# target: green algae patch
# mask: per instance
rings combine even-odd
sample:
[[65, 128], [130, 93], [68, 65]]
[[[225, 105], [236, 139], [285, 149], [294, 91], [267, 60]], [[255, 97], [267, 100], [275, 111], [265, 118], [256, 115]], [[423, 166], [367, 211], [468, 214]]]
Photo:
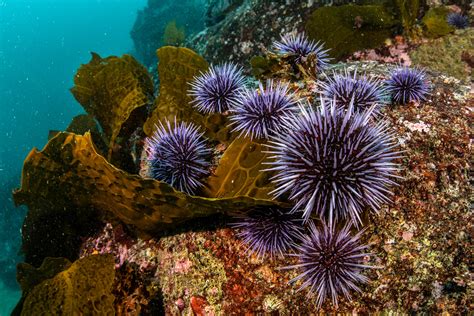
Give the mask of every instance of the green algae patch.
[[424, 31], [425, 35], [429, 37], [434, 38], [440, 37], [448, 34], [454, 31], [454, 28], [448, 24], [447, 20], [447, 16], [451, 10], [445, 7], [436, 7], [430, 9], [425, 15], [422, 20], [422, 23], [424, 27]]
[[463, 30], [457, 30], [454, 34], [450, 34], [441, 38], [424, 43], [410, 53], [410, 58], [414, 64], [447, 74], [465, 82], [469, 82], [471, 71], [467, 65], [462, 59], [463, 52], [474, 56], [474, 29], [470, 28]]
[[50, 279], [48, 279], [35, 286], [25, 298], [21, 315], [90, 315], [94, 314], [99, 315], [115, 315], [115, 310], [113, 305], [114, 297], [112, 293], [115, 275], [115, 261], [113, 255], [93, 255], [81, 259], [75, 262], [68, 268]]
[[384, 43], [384, 41], [392, 35], [392, 28], [398, 23], [391, 14], [381, 5], [365, 5], [361, 6], [353, 5], [345, 5], [341, 6], [323, 7], [317, 9], [312, 13], [307, 22], [305, 28], [309, 37], [315, 40], [319, 40], [324, 42], [326, 48], [330, 48], [329, 55], [336, 59], [340, 59], [357, 51], [366, 49], [375, 48]]

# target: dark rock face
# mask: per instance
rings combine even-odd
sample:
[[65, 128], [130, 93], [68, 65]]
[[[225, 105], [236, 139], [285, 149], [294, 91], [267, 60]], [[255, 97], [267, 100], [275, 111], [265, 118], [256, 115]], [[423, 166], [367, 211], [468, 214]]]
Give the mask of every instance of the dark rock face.
[[340, 5], [352, 3], [361, 3], [365, 1], [345, 0], [309, 0], [305, 1], [287, 0], [283, 1], [253, 0], [210, 0], [206, 15], [206, 29], [192, 38], [188, 38], [187, 45], [202, 55], [210, 62], [214, 63], [232, 61], [240, 64], [247, 68], [249, 59], [253, 56], [261, 54], [270, 47], [273, 41], [280, 38], [280, 34], [295, 31], [304, 31], [304, 26], [311, 13], [319, 7], [327, 5]]
[[163, 45], [163, 41], [164, 31], [168, 23], [175, 21], [179, 27], [184, 27], [185, 35], [191, 35], [198, 32], [204, 28], [204, 18], [206, 7], [206, 0], [184, 0], [180, 1], [166, 0], [148, 0], [148, 5], [142, 10], [138, 11], [136, 20], [133, 27], [131, 34], [137, 58], [148, 67], [156, 63], [156, 50]]

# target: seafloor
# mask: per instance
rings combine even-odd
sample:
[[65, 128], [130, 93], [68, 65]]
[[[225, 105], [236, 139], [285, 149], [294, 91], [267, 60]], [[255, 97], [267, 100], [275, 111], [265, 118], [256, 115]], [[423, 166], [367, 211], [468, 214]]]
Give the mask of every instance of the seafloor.
[[[90, 63], [79, 68], [72, 91], [89, 115], [76, 118], [66, 132], [52, 133], [50, 141], [42, 151], [32, 150], [25, 162], [21, 186], [14, 194], [15, 202], [30, 207], [23, 229], [23, 248], [27, 262], [18, 266], [18, 279], [23, 291], [23, 297], [14, 313], [28, 315], [47, 313], [186, 315], [308, 315], [323, 313], [379, 313], [468, 314], [473, 311], [472, 250], [473, 226], [471, 177], [473, 121], [472, 63], [472, 27], [431, 39], [417, 36], [415, 40], [399, 36], [383, 43], [381, 47], [357, 51], [331, 66], [327, 73], [346, 68], [384, 81], [397, 63], [425, 67], [431, 90], [426, 101], [384, 106], [381, 116], [388, 120], [404, 156], [398, 162], [402, 165], [392, 203], [383, 206], [378, 214], [367, 212], [363, 220], [365, 230], [362, 237], [373, 255], [366, 258], [366, 263], [378, 267], [365, 272], [370, 282], [361, 286], [361, 292], [353, 292], [352, 301], [340, 298], [337, 310], [328, 300], [319, 311], [312, 297], [287, 283], [299, 272], [278, 269], [297, 260], [289, 258], [258, 258], [250, 253], [229, 224], [234, 220], [227, 215], [237, 210], [242, 211], [260, 203], [274, 203], [266, 198], [268, 181], [263, 185], [258, 181], [261, 144], [236, 138], [226, 125], [226, 115], [204, 116], [193, 111], [186, 93], [188, 80], [209, 65], [201, 56], [186, 48], [163, 47], [158, 50], [159, 95], [155, 100], [153, 82], [145, 68], [129, 56], [102, 58], [94, 53]], [[176, 115], [201, 123], [214, 143], [216, 156], [234, 153], [232, 166], [236, 182], [217, 183], [227, 190], [218, 196], [212, 182], [204, 197], [192, 197], [174, 190], [167, 184], [139, 176], [148, 174], [142, 156], [143, 141], [158, 120]], [[288, 66], [285, 60], [268, 53], [271, 66], [253, 66], [253, 74], [260, 79], [270, 78], [286, 80], [300, 96], [314, 99], [318, 92], [318, 84], [321, 74], [314, 76]], [[214, 176], [220, 178], [222, 160], [215, 158]], [[451, 57], [444, 63], [432, 56], [441, 52]], [[197, 47], [210, 60], [217, 58], [213, 49], [211, 56]], [[102, 125], [100, 130], [92, 117]]]

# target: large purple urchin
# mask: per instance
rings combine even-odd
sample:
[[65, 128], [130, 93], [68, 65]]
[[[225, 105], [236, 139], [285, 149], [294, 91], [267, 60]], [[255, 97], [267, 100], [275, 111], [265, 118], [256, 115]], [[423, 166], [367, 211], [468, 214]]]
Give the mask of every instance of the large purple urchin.
[[275, 41], [273, 44], [274, 49], [276, 49], [278, 53], [285, 55], [291, 55], [295, 57], [295, 62], [299, 63], [310, 54], [314, 54], [316, 58], [317, 62], [317, 70], [321, 70], [327, 67], [330, 60], [327, 53], [330, 49], [324, 49], [324, 45], [320, 42], [316, 42], [308, 39], [304, 33], [299, 33], [295, 35], [294, 33], [289, 33], [281, 36], [280, 41]]
[[426, 76], [423, 70], [405, 67], [399, 67], [392, 71], [389, 78], [386, 83], [388, 88], [388, 91], [391, 95], [393, 101], [402, 104], [406, 104], [412, 101], [417, 102], [424, 101], [429, 91], [429, 86], [426, 80]]
[[252, 138], [268, 138], [270, 134], [280, 132], [282, 128], [282, 120], [297, 109], [298, 100], [294, 93], [290, 92], [288, 84], [280, 82], [276, 83], [270, 80], [267, 80], [265, 89], [260, 81], [258, 90], [245, 89], [241, 94], [238, 101], [235, 106], [230, 117], [231, 124], [235, 126], [233, 131], [238, 131], [241, 135], [249, 136]]
[[154, 178], [167, 183], [177, 189], [190, 195], [195, 194], [196, 190], [203, 185], [202, 179], [209, 174], [211, 150], [207, 147], [205, 139], [196, 126], [191, 123], [176, 123], [176, 118], [172, 127], [168, 120], [165, 125], [160, 122], [152, 136], [145, 141], [145, 146], [147, 153], [147, 158], [150, 164], [150, 175]]
[[362, 112], [354, 112], [352, 103], [346, 111], [340, 110], [333, 100], [321, 99], [320, 109], [316, 111], [310, 107], [300, 106], [301, 114], [290, 117], [286, 122], [287, 130], [283, 133], [272, 137], [268, 145], [271, 161], [267, 162], [270, 166], [269, 170], [276, 171], [276, 175], [271, 178], [277, 187], [271, 192], [277, 197], [289, 192], [289, 199], [295, 202], [293, 211], [302, 210], [306, 221], [313, 212], [331, 222], [344, 218], [349, 218], [356, 224], [361, 222], [360, 214], [367, 205], [377, 213], [381, 204], [390, 201], [389, 196], [393, 194], [389, 188], [396, 183], [391, 178], [398, 177], [394, 174], [400, 167], [393, 161], [401, 155], [395, 150], [396, 144], [393, 134], [389, 130], [387, 121], [379, 120], [375, 123], [370, 120], [374, 107]]
[[366, 268], [375, 268], [375, 267], [364, 264], [364, 257], [372, 255], [365, 252], [368, 246], [361, 245], [360, 238], [363, 231], [361, 231], [352, 237], [350, 233], [350, 225], [346, 225], [342, 230], [335, 230], [333, 226], [327, 225], [323, 222], [323, 229], [318, 229], [312, 221], [309, 225], [309, 234], [304, 237], [300, 245], [295, 246], [296, 254], [292, 255], [298, 257], [300, 263], [282, 268], [285, 269], [301, 269], [303, 272], [289, 282], [294, 283], [301, 279], [302, 283], [298, 290], [309, 288], [309, 295], [314, 295], [316, 298], [316, 303], [319, 309], [327, 297], [331, 297], [333, 305], [338, 306], [338, 296], [342, 293], [349, 301], [351, 298], [350, 291], [361, 291], [356, 283], [366, 283], [369, 279], [361, 273]]
[[237, 100], [240, 91], [244, 88], [245, 80], [241, 68], [231, 63], [223, 63], [225, 64], [210, 67], [209, 70], [195, 77], [193, 81], [190, 83], [191, 87], [188, 94], [193, 98], [192, 103], [197, 109], [199, 111], [205, 114], [214, 113], [221, 113], [231, 109]]
[[241, 215], [235, 217], [236, 222], [231, 225], [240, 230], [237, 236], [241, 238], [248, 246], [248, 251], [255, 253], [260, 259], [266, 252], [271, 256], [279, 255], [281, 256], [294, 246], [297, 242], [303, 238], [304, 230], [301, 217], [297, 214], [291, 213], [286, 209], [280, 208], [276, 206], [259, 206], [245, 214]]
[[461, 14], [459, 13], [453, 12], [447, 15], [447, 23], [452, 26], [459, 29], [463, 29], [468, 27], [469, 25], [469, 21], [468, 17]]
[[348, 108], [350, 103], [353, 101], [354, 109], [358, 111], [367, 109], [376, 104], [375, 113], [379, 113], [379, 109], [386, 101], [386, 92], [380, 80], [368, 78], [365, 75], [361, 76], [357, 76], [357, 71], [354, 71], [352, 76], [345, 68], [344, 73], [337, 73], [333, 72], [332, 78], [326, 75], [326, 82], [321, 82], [322, 92], [325, 98], [335, 99], [338, 106], [344, 108]]

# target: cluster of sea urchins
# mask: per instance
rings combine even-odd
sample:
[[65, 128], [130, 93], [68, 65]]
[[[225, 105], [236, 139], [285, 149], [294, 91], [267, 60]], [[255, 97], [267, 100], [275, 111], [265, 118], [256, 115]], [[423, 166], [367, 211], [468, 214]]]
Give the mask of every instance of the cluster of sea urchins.
[[[309, 293], [315, 295], [319, 307], [328, 296], [337, 306], [337, 297], [341, 294], [350, 299], [350, 290], [359, 290], [357, 284], [368, 280], [360, 273], [366, 267], [366, 247], [360, 241], [361, 232], [353, 236], [349, 233], [351, 228], [362, 224], [361, 213], [368, 208], [377, 213], [383, 203], [389, 202], [399, 165], [395, 160], [400, 157], [394, 135], [381, 115], [373, 115], [386, 100], [386, 90], [396, 104], [424, 100], [428, 92], [428, 84], [421, 70], [400, 67], [391, 72], [390, 77], [385, 83], [362, 76], [345, 74], [326, 79], [318, 104], [308, 104], [297, 97], [288, 84], [269, 80], [254, 90], [245, 87], [245, 80], [240, 68], [232, 63], [213, 67], [197, 76], [191, 84], [190, 95], [197, 110], [205, 114], [218, 112], [230, 115], [230, 123], [239, 134], [261, 142], [266, 146], [269, 157], [267, 171], [275, 172], [272, 180], [276, 188], [272, 193], [275, 198], [283, 198], [293, 203], [292, 209], [264, 206], [259, 206], [237, 218], [233, 226], [239, 229], [239, 235], [248, 246], [248, 250], [262, 257], [266, 252], [272, 256], [286, 254], [294, 250], [299, 260], [298, 264], [286, 267], [302, 269], [302, 273], [291, 282], [302, 281], [300, 288], [309, 288]], [[147, 141], [148, 155], [153, 176], [188, 194], [194, 194], [203, 183], [202, 178], [208, 175], [210, 151], [195, 125], [175, 122], [174, 127], [168, 122], [159, 126], [153, 137]], [[298, 63], [311, 54], [317, 55], [318, 70], [324, 69], [329, 61], [321, 43], [316, 43], [299, 34], [285, 36], [273, 45], [281, 55], [290, 56]], [[341, 230], [335, 229], [342, 220], [347, 223]], [[319, 219], [322, 224], [319, 230], [314, 223]]]

